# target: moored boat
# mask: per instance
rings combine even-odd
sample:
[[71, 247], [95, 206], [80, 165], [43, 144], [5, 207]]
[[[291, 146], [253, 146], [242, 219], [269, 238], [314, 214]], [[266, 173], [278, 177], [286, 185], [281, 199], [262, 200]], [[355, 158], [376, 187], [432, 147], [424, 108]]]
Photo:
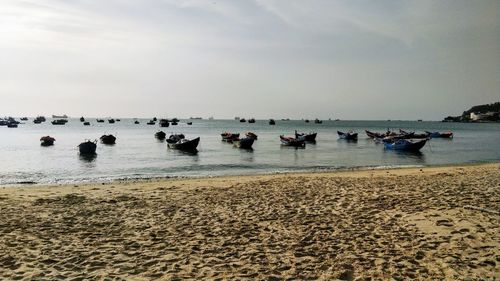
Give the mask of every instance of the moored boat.
[[81, 117], [80, 118], [80, 122], [85, 122], [85, 118], [83, 116]]
[[247, 132], [245, 135], [247, 136], [245, 137], [252, 138], [255, 140], [259, 139], [258, 138], [258, 137], [255, 133], [251, 132]]
[[453, 132], [450, 131], [442, 133], [438, 132], [432, 132], [426, 131], [427, 136], [431, 138], [453, 138]]
[[84, 124], [82, 125], [86, 126], [90, 126], [90, 122], [86, 121], [82, 123]]
[[105, 121], [102, 119], [96, 119], [96, 122], [100, 123], [104, 123]]
[[238, 132], [237, 134], [228, 132], [225, 132], [221, 134], [222, 140], [223, 141], [231, 143], [235, 140], [239, 139], [240, 134]]
[[238, 139], [233, 141], [234, 146], [243, 149], [252, 149], [252, 146], [256, 139], [255, 139], [251, 137], [244, 137], [246, 138]]
[[111, 134], [107, 135], [102, 135], [100, 138], [101, 142], [104, 144], [112, 145], [116, 143], [116, 137]]
[[269, 121], [269, 125], [275, 125], [276, 123], [274, 119], [270, 119]]
[[44, 136], [40, 138], [41, 146], [50, 146], [54, 145], [55, 139], [55, 138], [48, 136]]
[[160, 127], [169, 127], [170, 123], [169, 125], [169, 120], [167, 119], [160, 119], [159, 123]]
[[64, 125], [69, 121], [65, 119], [56, 119], [58, 120], [53, 120], [51, 123], [54, 125]]
[[248, 123], [254, 123], [257, 121], [253, 118], [250, 118], [248, 121]]
[[317, 117], [314, 121], [315, 124], [322, 124], [323, 122], [323, 121], [318, 119]]
[[110, 124], [114, 124], [115, 123], [115, 119], [108, 119], [108, 121]]
[[239, 122], [243, 122], [241, 123], [246, 122], [246, 119], [245, 118], [241, 118], [240, 120], [239, 118]]
[[305, 140], [291, 137], [286, 137], [282, 135], [280, 135], [280, 140], [282, 145], [285, 146], [301, 147], [305, 147]]
[[151, 121], [147, 122], [147, 125], [155, 125], [155, 121], [153, 120], [149, 120]]
[[23, 117], [21, 118], [20, 119], [20, 120], [25, 121], [29, 120], [28, 119], [27, 117]]
[[162, 131], [159, 131], [155, 133], [155, 137], [160, 140], [164, 140], [166, 137], [166, 133]]
[[338, 134], [340, 139], [351, 140], [357, 140], [358, 138], [358, 133], [353, 133], [355, 132], [350, 131], [346, 133], [339, 131], [337, 131]]
[[190, 140], [185, 138], [183, 134], [179, 134], [175, 135], [171, 135], [167, 140], [167, 146], [172, 149], [175, 149], [185, 151], [196, 151], [198, 145], [200, 141], [200, 137]]
[[414, 151], [412, 152], [418, 151], [426, 144], [427, 140], [427, 139], [422, 140], [415, 142], [409, 141], [411, 140], [401, 139], [394, 139], [388, 138], [390, 139], [384, 139], [383, 144], [384, 142], [384, 148], [386, 149], [404, 151]]
[[186, 124], [188, 125], [192, 125], [194, 123], [192, 122], [187, 122]]
[[92, 155], [96, 153], [97, 143], [97, 141], [93, 141], [87, 140], [86, 141], [78, 145], [79, 150], [80, 154], [85, 155]]
[[314, 142], [316, 141], [317, 133], [315, 132], [311, 132], [307, 134], [305, 133], [298, 133], [296, 130], [295, 132], [295, 138], [308, 142]]

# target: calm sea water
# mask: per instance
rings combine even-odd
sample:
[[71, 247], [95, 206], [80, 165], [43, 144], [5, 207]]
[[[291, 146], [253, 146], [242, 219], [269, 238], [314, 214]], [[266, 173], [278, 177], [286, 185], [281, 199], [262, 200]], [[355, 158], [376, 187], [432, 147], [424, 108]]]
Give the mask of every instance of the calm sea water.
[[[233, 120], [192, 120], [193, 126], [186, 125], [187, 120], [180, 120], [179, 125], [166, 128], [147, 125], [144, 118], [139, 125], [133, 124], [133, 119], [124, 119], [114, 124], [96, 123], [94, 119], [87, 118], [93, 126], [85, 126], [77, 119], [70, 119], [65, 126], [53, 126], [50, 118], [43, 124], [33, 124], [31, 119], [17, 128], [0, 127], [0, 186], [25, 182], [33, 182], [42, 184], [55, 183], [69, 183], [123, 179], [177, 176], [199, 176], [267, 173], [294, 171], [311, 171], [369, 167], [417, 166], [500, 161], [500, 124], [478, 124], [398, 121], [325, 121], [321, 124], [307, 123], [303, 121], [277, 121], [275, 126], [268, 125], [268, 120], [258, 120], [255, 124], [243, 123]], [[377, 144], [366, 137], [364, 130], [383, 131], [389, 129], [402, 129], [420, 132], [424, 130], [435, 131], [453, 130], [455, 139], [433, 139], [418, 153], [403, 153], [384, 150], [383, 145]], [[168, 133], [184, 133], [187, 138], [201, 137], [198, 154], [194, 155], [168, 149], [165, 143], [154, 139], [154, 133], [161, 129]], [[221, 141], [220, 135], [222, 131], [240, 132], [253, 131], [259, 136], [253, 151], [241, 150]], [[103, 133], [111, 133], [118, 137], [115, 146], [98, 145], [97, 156], [90, 159], [79, 156], [77, 145], [85, 139], [98, 139]], [[279, 134], [293, 135], [294, 130], [305, 132], [316, 131], [318, 135], [316, 144], [307, 144], [305, 150], [280, 146]], [[360, 134], [359, 140], [353, 143], [338, 139], [336, 130], [354, 130]], [[40, 147], [39, 138], [45, 135], [56, 137], [55, 145], [51, 147]]]

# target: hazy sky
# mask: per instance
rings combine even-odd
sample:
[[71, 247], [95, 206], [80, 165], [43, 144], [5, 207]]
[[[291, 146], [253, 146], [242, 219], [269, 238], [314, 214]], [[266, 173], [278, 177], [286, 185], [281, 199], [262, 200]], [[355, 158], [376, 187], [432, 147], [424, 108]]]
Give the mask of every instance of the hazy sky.
[[0, 115], [68, 114], [74, 116], [113, 116], [128, 117], [175, 116], [182, 117], [197, 116], [223, 118], [238, 116], [262, 118], [273, 118], [410, 119], [441, 119], [447, 115], [458, 115], [471, 105], [500, 101], [500, 1], [441, 0], [389, 1], [231, 0], [0, 0]]

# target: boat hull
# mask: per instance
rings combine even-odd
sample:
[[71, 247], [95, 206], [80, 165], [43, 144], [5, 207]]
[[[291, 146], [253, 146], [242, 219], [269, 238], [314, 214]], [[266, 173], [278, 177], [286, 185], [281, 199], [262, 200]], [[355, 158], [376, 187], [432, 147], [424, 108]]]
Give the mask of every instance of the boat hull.
[[167, 144], [169, 148], [174, 149], [185, 151], [196, 151], [198, 145], [200, 141], [200, 137], [184, 142], [170, 143]]

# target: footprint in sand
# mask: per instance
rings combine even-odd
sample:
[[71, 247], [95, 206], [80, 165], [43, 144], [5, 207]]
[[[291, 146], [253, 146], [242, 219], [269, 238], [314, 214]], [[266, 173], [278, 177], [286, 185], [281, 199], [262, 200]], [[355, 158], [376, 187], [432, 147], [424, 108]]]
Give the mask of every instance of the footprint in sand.
[[450, 220], [446, 219], [440, 219], [442, 220], [438, 220], [436, 223], [437, 226], [441, 226], [452, 227], [454, 225]]

